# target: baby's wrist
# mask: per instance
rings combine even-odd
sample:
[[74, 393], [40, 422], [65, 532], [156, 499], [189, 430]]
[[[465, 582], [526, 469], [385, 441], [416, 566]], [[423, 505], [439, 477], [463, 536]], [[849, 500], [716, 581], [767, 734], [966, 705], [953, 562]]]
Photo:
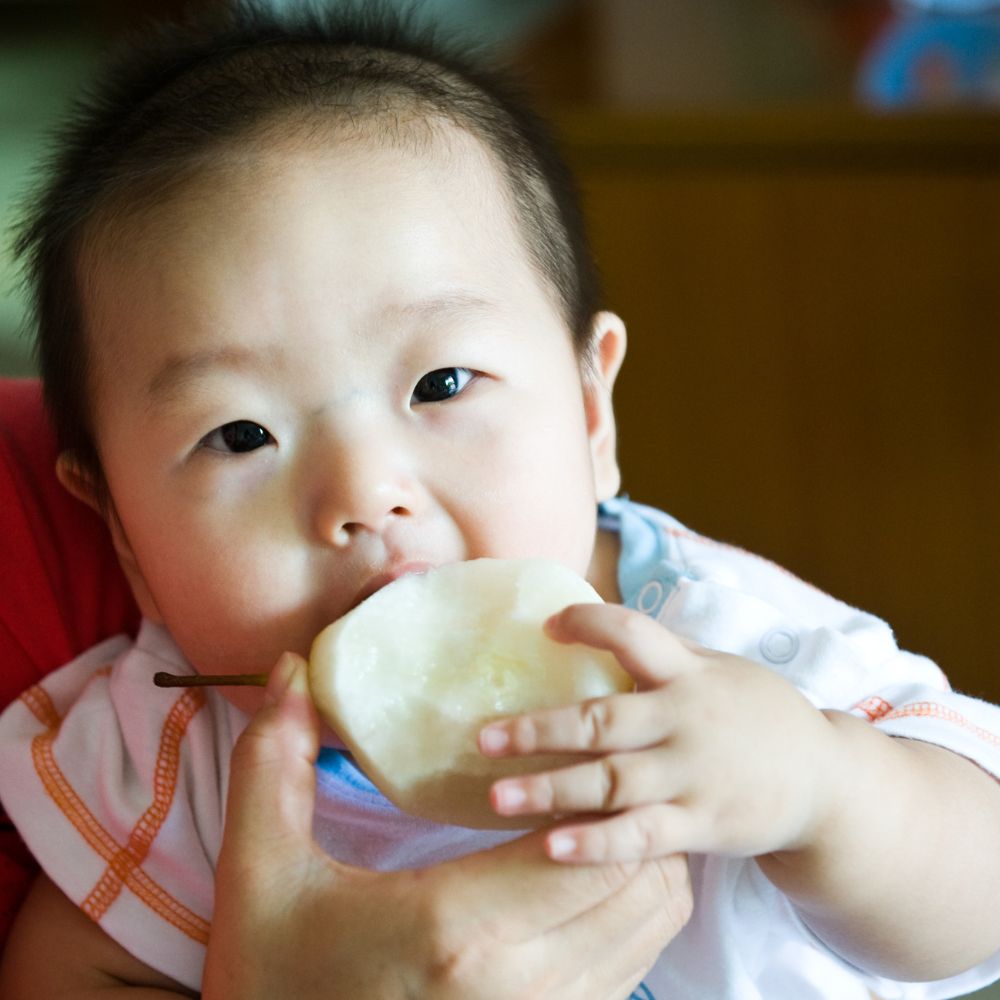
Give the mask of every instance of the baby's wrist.
[[[804, 784], [808, 790], [799, 828], [791, 831], [787, 843], [775, 854], [821, 854], [830, 847], [835, 849], [839, 836], [837, 832], [845, 821], [849, 822], [857, 795], [857, 772], [854, 761], [851, 718], [838, 711], [822, 710], [817, 712], [818, 718], [817, 738], [807, 752], [802, 753], [803, 765], [807, 770]], [[850, 720], [845, 727], [844, 719]]]
[[859, 776], [864, 773], [864, 762], [858, 755], [855, 727], [860, 722], [842, 711], [822, 710], [821, 714], [826, 723], [825, 729], [829, 738], [821, 753], [821, 779], [824, 785], [823, 802], [818, 812], [810, 840], [812, 847], [819, 848], [825, 843], [835, 844], [839, 835], [836, 831], [845, 823], [851, 823], [858, 804]]

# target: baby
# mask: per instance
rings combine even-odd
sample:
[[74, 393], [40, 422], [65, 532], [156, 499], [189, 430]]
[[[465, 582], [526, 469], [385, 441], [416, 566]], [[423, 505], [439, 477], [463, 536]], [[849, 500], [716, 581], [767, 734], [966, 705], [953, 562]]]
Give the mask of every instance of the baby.
[[[145, 619], [137, 638], [116, 637], [53, 674], [9, 709], [0, 723], [0, 797], [45, 871], [19, 917], [0, 976], [3, 997], [336, 997], [757, 998], [952, 997], [1000, 977], [1000, 709], [950, 692], [932, 663], [897, 650], [888, 628], [750, 555], [696, 536], [665, 515], [620, 497], [611, 391], [626, 349], [622, 320], [602, 310], [571, 181], [540, 124], [494, 75], [374, 18], [289, 25], [244, 12], [217, 26], [160, 32], [112, 69], [103, 88], [64, 133], [61, 157], [21, 241], [35, 282], [41, 372], [62, 448], [57, 472], [68, 489], [102, 513]], [[554, 559], [587, 578], [608, 603], [572, 606], [546, 623], [553, 639], [610, 650], [637, 683], [635, 692], [489, 724], [479, 736], [483, 754], [578, 753], [579, 765], [497, 782], [490, 801], [501, 815], [552, 819], [529, 836], [439, 826], [398, 812], [381, 797], [308, 706], [300, 660], [322, 628], [395, 577], [463, 559], [533, 557]], [[163, 667], [175, 673], [273, 673], [269, 690], [159, 691], [150, 678]]]

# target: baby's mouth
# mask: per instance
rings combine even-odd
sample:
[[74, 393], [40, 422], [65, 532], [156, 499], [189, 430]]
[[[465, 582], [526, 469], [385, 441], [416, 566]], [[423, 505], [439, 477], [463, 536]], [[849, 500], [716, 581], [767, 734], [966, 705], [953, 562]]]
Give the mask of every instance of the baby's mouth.
[[369, 578], [357, 593], [346, 611], [351, 611], [372, 595], [397, 579], [412, 574], [424, 573], [433, 568], [434, 564], [427, 561], [407, 561], [392, 565], [388, 570], [381, 572]]

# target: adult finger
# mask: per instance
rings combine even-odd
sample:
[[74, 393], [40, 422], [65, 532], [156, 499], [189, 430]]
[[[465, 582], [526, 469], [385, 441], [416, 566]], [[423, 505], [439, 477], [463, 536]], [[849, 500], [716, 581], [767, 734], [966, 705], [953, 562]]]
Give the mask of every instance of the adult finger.
[[587, 866], [556, 865], [546, 852], [546, 831], [538, 830], [494, 848], [445, 863], [435, 870], [435, 878], [447, 878], [447, 884], [439, 882], [439, 898], [448, 898], [455, 912], [483, 913], [485, 900], [489, 901], [490, 922], [508, 944], [527, 942], [565, 924], [570, 923], [616, 896], [636, 875], [641, 865], [634, 863]]
[[637, 867], [632, 878], [615, 893], [579, 919], [553, 930], [538, 943], [550, 954], [559, 947], [581, 957], [579, 967], [587, 989], [586, 996], [628, 996], [655, 962], [661, 952], [689, 921], [693, 907], [693, 897], [686, 858], [681, 854], [644, 863]]
[[253, 942], [277, 936], [273, 915], [287, 913], [310, 883], [310, 868], [316, 866], [319, 850], [310, 837], [315, 792], [314, 763], [318, 750], [318, 720], [309, 695], [304, 660], [288, 654], [273, 669], [268, 688], [266, 706], [257, 712], [237, 741], [231, 758], [225, 823], [216, 872], [213, 927], [206, 959], [203, 993], [205, 997], [241, 997], [256, 1000], [275, 995], [268, 976], [262, 975], [260, 965], [247, 960]]
[[229, 853], [245, 854], [256, 858], [281, 856], [288, 853], [291, 845], [312, 845], [312, 819], [315, 796], [315, 764], [319, 742], [319, 721], [309, 693], [305, 660], [292, 654], [285, 654], [274, 668], [267, 688], [267, 703], [251, 720], [234, 747], [230, 769], [223, 848]]

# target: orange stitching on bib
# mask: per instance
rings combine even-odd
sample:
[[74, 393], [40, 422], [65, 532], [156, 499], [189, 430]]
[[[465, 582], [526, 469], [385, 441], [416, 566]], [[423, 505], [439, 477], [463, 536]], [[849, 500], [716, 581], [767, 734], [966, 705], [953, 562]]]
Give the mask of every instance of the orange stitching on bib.
[[207, 943], [210, 924], [171, 896], [140, 867], [168, 813], [175, 793], [180, 760], [180, 746], [190, 721], [204, 703], [204, 692], [192, 689], [184, 693], [175, 703], [164, 723], [154, 774], [154, 800], [138, 821], [124, 846], [119, 845], [97, 820], [67, 780], [54, 757], [53, 744], [58, 729], [54, 727], [32, 739], [32, 753], [36, 771], [47, 793], [92, 849], [108, 863], [108, 867], [80, 906], [93, 920], [98, 922], [125, 886], [159, 916], [199, 943]]
[[19, 699], [42, 725], [50, 729], [57, 728], [62, 721], [47, 691], [40, 685], [35, 685], [21, 694]]

